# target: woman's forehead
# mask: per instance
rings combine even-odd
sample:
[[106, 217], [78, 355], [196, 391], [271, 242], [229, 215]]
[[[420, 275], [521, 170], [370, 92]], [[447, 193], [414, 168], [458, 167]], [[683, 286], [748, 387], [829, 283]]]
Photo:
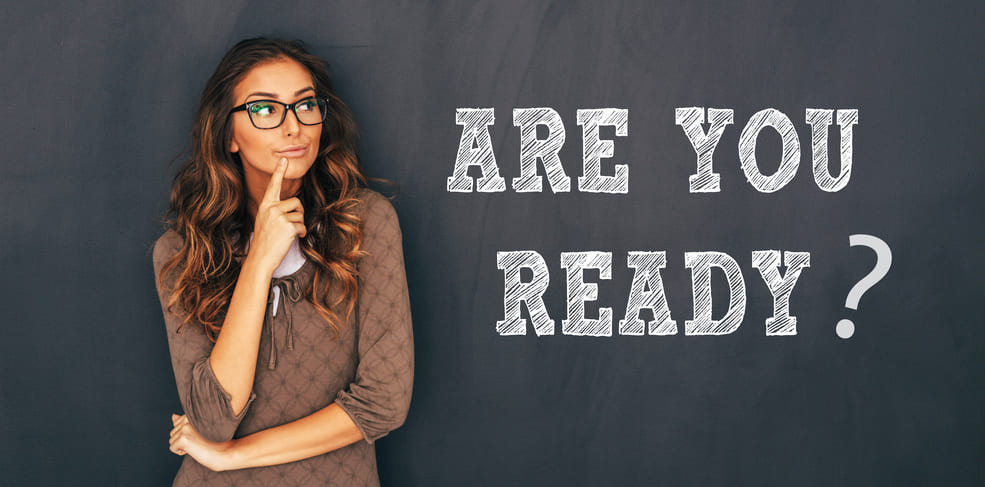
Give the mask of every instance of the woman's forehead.
[[306, 68], [296, 61], [289, 59], [279, 59], [254, 66], [237, 85], [233, 92], [236, 104], [243, 103], [249, 96], [286, 100], [300, 95], [306, 88], [313, 88], [313, 80]]

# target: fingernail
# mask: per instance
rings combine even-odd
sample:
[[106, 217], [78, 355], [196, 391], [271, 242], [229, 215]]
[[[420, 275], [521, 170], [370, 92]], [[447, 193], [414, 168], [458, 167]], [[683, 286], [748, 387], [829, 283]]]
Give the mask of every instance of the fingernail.
[[279, 163], [280, 166], [284, 166], [287, 162], [287, 160], [286, 158], [282, 158]]

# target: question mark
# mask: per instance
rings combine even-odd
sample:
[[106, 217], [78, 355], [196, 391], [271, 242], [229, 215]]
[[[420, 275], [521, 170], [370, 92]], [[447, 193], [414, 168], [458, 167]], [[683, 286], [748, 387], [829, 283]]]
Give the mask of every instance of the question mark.
[[[892, 260], [892, 253], [888, 245], [882, 240], [875, 236], [863, 234], [850, 235], [850, 246], [865, 246], [871, 248], [876, 254], [876, 263], [873, 269], [851, 289], [846, 299], [845, 306], [850, 309], [857, 310], [861, 297], [887, 274], [891, 266]], [[853, 336], [855, 327], [854, 323], [848, 319], [841, 319], [836, 326], [836, 334], [843, 339], [847, 339]]]

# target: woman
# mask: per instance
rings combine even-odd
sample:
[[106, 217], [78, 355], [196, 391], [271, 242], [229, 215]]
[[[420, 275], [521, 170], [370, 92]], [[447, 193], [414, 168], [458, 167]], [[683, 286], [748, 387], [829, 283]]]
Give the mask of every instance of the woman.
[[176, 382], [184, 415], [172, 415], [171, 451], [185, 457], [173, 485], [379, 485], [373, 442], [403, 423], [410, 403], [413, 371], [412, 332], [398, 221], [389, 200], [366, 188], [355, 150], [355, 126], [349, 110], [333, 92], [325, 64], [297, 42], [252, 38], [236, 45], [227, 53], [206, 85], [196, 114], [191, 158], [174, 178], [168, 215], [169, 230], [155, 243], [154, 264]]

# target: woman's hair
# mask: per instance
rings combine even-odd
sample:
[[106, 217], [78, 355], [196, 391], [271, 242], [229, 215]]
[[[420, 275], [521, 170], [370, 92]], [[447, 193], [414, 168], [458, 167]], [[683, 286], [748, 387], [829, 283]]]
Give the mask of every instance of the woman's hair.
[[[240, 155], [231, 152], [233, 94], [235, 88], [250, 70], [261, 64], [287, 59], [300, 63], [312, 75], [316, 96], [328, 97], [328, 114], [323, 124], [315, 163], [302, 178], [299, 197], [304, 208], [304, 224], [309, 229], [305, 238], [300, 240], [300, 248], [316, 269], [312, 282], [304, 294], [337, 334], [354, 309], [358, 288], [356, 261], [361, 257], [362, 223], [355, 213], [357, 191], [367, 185], [359, 164], [356, 149], [356, 126], [350, 111], [334, 92], [326, 64], [297, 41], [256, 38], [239, 42], [224, 56], [206, 85], [198, 106], [192, 131], [190, 156], [173, 181], [165, 223], [183, 237], [183, 247], [165, 265], [159, 279], [173, 271], [178, 274], [168, 302], [169, 309], [177, 303], [186, 314], [182, 326], [194, 318], [205, 326], [207, 334], [214, 342], [221, 328], [241, 267], [235, 257], [244, 257], [253, 222], [247, 209], [247, 192]], [[332, 281], [341, 284], [333, 300], [328, 296]], [[345, 301], [343, 317], [334, 310]]]

